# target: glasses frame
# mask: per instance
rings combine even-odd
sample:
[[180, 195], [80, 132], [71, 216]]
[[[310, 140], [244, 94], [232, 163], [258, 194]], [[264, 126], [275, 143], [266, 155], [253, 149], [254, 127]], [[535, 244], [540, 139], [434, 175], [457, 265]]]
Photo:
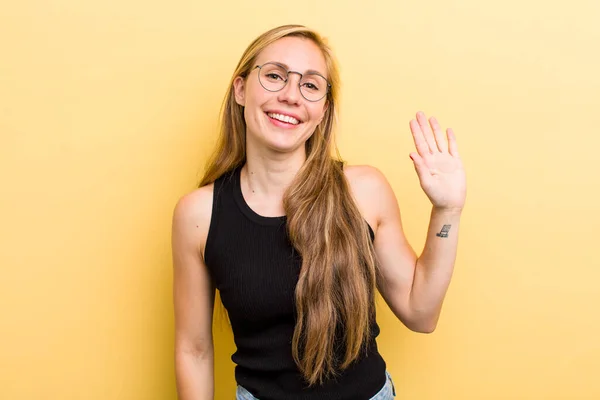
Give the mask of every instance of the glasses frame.
[[[324, 79], [327, 84], [327, 87], [324, 95], [320, 98], [316, 100], [311, 100], [306, 97], [303, 93], [301, 86], [302, 79], [304, 75], [298, 71], [288, 70], [281, 64], [277, 62], [270, 61], [264, 63], [261, 65], [256, 65], [253, 69], [259, 69], [258, 78], [259, 82], [262, 87], [266, 90], [270, 92], [278, 92], [285, 88], [289, 80], [289, 75], [292, 73], [298, 74], [300, 77], [298, 84], [299, 91], [303, 98], [310, 102], [317, 102], [328, 96], [329, 92], [330, 92], [331, 84], [325, 77], [318, 73], [312, 73], [308, 75], [315, 75], [319, 76]], [[263, 67], [268, 64], [275, 65], [281, 68], [286, 72], [286, 76], [284, 81], [284, 85], [278, 90], [271, 90], [265, 87], [260, 78], [260, 73]]]

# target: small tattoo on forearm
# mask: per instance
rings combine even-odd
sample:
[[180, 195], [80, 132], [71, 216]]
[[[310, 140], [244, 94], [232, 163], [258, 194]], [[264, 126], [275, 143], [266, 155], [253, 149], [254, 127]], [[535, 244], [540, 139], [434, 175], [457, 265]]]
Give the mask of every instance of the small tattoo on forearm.
[[445, 238], [448, 237], [448, 233], [451, 227], [452, 226], [448, 224], [443, 226], [440, 232], [436, 233], [436, 236], [439, 237]]

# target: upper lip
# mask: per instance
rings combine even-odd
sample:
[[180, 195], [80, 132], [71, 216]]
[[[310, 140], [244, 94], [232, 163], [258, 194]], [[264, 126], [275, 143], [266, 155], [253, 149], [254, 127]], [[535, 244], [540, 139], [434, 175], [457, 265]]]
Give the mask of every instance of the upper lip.
[[270, 113], [278, 114], [287, 116], [292, 117], [299, 121], [300, 122], [302, 122], [302, 120], [298, 115], [284, 111], [280, 110], [270, 110], [266, 111], [267, 114]]

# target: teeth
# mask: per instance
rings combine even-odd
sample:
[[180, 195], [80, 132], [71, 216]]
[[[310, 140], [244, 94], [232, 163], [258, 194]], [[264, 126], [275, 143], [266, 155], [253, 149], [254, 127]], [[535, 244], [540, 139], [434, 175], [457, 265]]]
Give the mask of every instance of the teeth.
[[275, 119], [288, 123], [295, 125], [299, 124], [298, 120], [292, 117], [280, 114], [274, 113], [268, 113], [268, 116]]

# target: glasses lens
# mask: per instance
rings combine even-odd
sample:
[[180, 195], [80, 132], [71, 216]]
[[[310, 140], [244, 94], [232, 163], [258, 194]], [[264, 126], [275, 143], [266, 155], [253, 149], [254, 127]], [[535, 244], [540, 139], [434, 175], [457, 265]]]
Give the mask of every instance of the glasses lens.
[[279, 91], [285, 86], [287, 78], [287, 71], [280, 66], [275, 64], [267, 63], [262, 66], [260, 70], [259, 79], [261, 84], [266, 90], [273, 91]]
[[307, 100], [312, 101], [317, 101], [323, 98], [327, 93], [328, 86], [327, 81], [324, 77], [314, 74], [308, 74], [304, 75], [300, 83], [300, 89], [303, 95]]

